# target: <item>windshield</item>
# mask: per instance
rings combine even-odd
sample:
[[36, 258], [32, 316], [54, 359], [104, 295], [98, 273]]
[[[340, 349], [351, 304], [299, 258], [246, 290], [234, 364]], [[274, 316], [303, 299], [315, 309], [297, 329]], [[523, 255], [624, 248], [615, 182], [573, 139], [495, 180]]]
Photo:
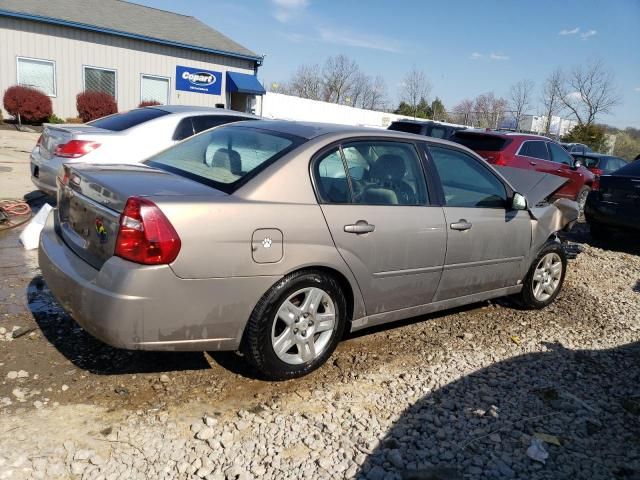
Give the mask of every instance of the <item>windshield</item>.
[[101, 128], [112, 131], [123, 131], [146, 122], [169, 114], [169, 112], [160, 109], [152, 108], [140, 108], [121, 113], [118, 113], [89, 122], [86, 124], [99, 128]]
[[279, 133], [253, 128], [245, 128], [233, 126], [223, 126], [192, 137], [150, 158], [144, 163], [150, 166], [171, 172], [228, 191], [232, 185], [239, 184], [246, 177], [271, 163], [303, 142], [300, 138]]

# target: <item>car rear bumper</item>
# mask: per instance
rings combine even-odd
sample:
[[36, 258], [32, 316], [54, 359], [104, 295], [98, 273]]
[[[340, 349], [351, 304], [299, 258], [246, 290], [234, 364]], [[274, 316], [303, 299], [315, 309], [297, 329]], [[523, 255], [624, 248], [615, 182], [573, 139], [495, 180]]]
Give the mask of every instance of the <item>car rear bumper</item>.
[[595, 223], [616, 228], [640, 231], [640, 213], [637, 208], [624, 206], [610, 202], [604, 202], [596, 198], [596, 195], [590, 193], [585, 206], [585, 217], [588, 223]]
[[30, 171], [32, 183], [40, 190], [51, 195], [55, 195], [57, 190], [56, 178], [58, 171], [63, 162], [59, 157], [53, 157], [50, 159], [43, 159], [39, 152], [39, 148], [37, 147], [30, 153]]
[[169, 266], [143, 266], [115, 257], [110, 258], [98, 271], [75, 254], [56, 233], [54, 223], [55, 209], [47, 220], [41, 236], [39, 252], [39, 261], [43, 276], [53, 295], [81, 326], [92, 335], [110, 345], [125, 349], [193, 351], [234, 350], [239, 347], [245, 325], [257, 301], [278, 278], [272, 277], [216, 278], [196, 280], [178, 278]]

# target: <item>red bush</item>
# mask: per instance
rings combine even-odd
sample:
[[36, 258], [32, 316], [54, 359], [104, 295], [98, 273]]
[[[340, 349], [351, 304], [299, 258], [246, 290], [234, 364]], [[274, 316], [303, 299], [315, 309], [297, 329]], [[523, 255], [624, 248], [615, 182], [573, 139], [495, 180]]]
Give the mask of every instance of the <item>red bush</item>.
[[107, 93], [95, 91], [85, 91], [77, 95], [76, 100], [77, 109], [79, 116], [84, 123], [112, 114], [117, 113], [117, 104], [114, 98]]
[[138, 108], [140, 108], [152, 106], [161, 105], [161, 103], [154, 100], [143, 100], [138, 106]]
[[5, 93], [3, 99], [3, 104], [6, 111], [17, 119], [19, 114], [22, 121], [36, 123], [40, 123], [46, 120], [52, 113], [52, 106], [51, 99], [45, 94], [38, 90], [33, 88], [16, 85], [8, 88]]

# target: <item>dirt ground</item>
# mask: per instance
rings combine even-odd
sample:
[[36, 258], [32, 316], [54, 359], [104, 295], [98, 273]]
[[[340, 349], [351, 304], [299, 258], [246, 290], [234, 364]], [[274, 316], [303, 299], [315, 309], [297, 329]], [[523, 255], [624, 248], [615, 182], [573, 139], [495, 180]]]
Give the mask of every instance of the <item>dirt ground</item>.
[[[368, 395], [372, 399], [384, 394], [385, 388], [409, 371], [460, 362], [460, 377], [464, 374], [463, 362], [473, 360], [478, 368], [527, 353], [548, 351], [548, 344], [590, 349], [613, 348], [640, 341], [640, 242], [637, 238], [617, 237], [603, 245], [592, 242], [585, 225], [579, 225], [569, 238], [587, 250], [570, 262], [565, 289], [552, 306], [541, 312], [520, 311], [508, 299], [486, 302], [448, 312], [417, 318], [346, 337], [325, 367], [302, 379], [286, 382], [261, 382], [236, 353], [165, 353], [128, 351], [112, 348], [89, 336], [55, 303], [38, 269], [37, 251], [25, 251], [18, 243], [19, 229], [0, 233], [0, 444], [15, 446], [40, 441], [39, 448], [59, 448], [67, 440], [101, 451], [109, 450], [104, 440], [111, 430], [132, 415], [144, 416], [167, 412], [187, 437], [190, 422], [206, 413], [221, 418], [233, 418], [239, 411], [258, 412], [270, 405], [312, 414], [320, 407], [314, 398], [327, 396], [337, 403], [354, 395]], [[35, 209], [50, 199], [33, 192], [28, 175], [27, 154], [37, 135], [0, 132], [0, 197], [28, 197]], [[446, 385], [447, 380], [427, 371], [415, 394]], [[638, 361], [628, 377], [638, 378]], [[627, 448], [639, 449], [640, 436]], [[388, 462], [379, 467], [390, 469]]]

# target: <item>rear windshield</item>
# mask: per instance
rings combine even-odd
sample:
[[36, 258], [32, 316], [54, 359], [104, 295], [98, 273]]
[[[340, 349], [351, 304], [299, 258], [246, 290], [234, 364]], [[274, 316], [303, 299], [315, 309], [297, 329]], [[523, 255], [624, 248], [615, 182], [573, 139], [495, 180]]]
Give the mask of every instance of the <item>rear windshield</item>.
[[493, 135], [489, 135], [465, 132], [458, 131], [450, 139], [450, 140], [463, 145], [472, 150], [477, 151], [500, 151], [506, 147], [510, 142], [510, 140]]
[[155, 108], [140, 108], [121, 113], [119, 113], [98, 119], [87, 123], [88, 125], [112, 131], [122, 131], [162, 116], [169, 114], [169, 112]]
[[388, 130], [405, 132], [407, 133], [420, 134], [424, 125], [414, 123], [406, 122], [393, 122], [388, 128]]
[[244, 180], [290, 151], [303, 142], [302, 138], [255, 128], [244, 128], [227, 125], [194, 136], [148, 159], [145, 164], [230, 192]]
[[630, 163], [615, 171], [615, 175], [636, 177], [640, 178], [640, 159]]

